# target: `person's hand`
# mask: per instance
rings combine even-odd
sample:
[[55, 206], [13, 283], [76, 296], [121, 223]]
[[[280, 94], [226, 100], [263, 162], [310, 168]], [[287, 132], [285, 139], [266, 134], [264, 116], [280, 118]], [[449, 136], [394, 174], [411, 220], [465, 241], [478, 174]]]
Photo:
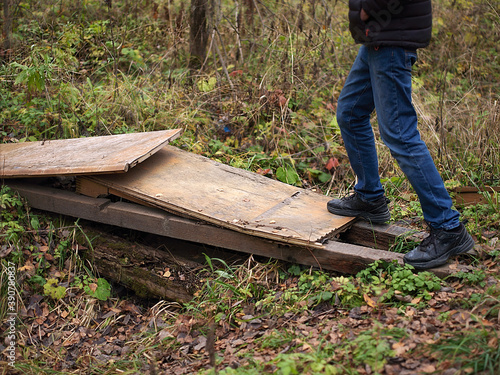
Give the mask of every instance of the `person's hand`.
[[362, 8], [360, 12], [360, 17], [363, 22], [367, 21], [369, 18], [369, 16], [367, 12]]

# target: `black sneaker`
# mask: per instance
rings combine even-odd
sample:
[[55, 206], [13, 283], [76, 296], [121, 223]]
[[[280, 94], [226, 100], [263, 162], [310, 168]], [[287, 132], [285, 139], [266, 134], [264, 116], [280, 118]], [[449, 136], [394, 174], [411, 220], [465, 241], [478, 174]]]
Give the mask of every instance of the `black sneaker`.
[[474, 247], [474, 240], [467, 231], [462, 222], [458, 227], [451, 230], [436, 229], [430, 228], [430, 235], [422, 240], [419, 245], [404, 256], [404, 262], [411, 265], [417, 269], [425, 269], [437, 267], [445, 264], [450, 257], [467, 252]]
[[351, 195], [338, 199], [333, 199], [327, 203], [327, 208], [330, 213], [342, 216], [349, 216], [356, 217], [375, 223], [384, 223], [390, 220], [391, 215], [388, 206], [388, 201], [385, 196], [375, 201], [367, 201], [361, 198], [356, 192]]

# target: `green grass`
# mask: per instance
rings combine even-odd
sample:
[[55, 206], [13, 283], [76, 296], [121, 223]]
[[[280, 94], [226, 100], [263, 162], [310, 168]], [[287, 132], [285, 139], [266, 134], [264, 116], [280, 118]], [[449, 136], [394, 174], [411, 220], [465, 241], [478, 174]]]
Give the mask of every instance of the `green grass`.
[[499, 373], [500, 369], [500, 347], [498, 344], [498, 333], [493, 330], [481, 329], [476, 329], [454, 333], [438, 341], [432, 348], [436, 357], [453, 363], [467, 373], [482, 374], [489, 374], [493, 375]]

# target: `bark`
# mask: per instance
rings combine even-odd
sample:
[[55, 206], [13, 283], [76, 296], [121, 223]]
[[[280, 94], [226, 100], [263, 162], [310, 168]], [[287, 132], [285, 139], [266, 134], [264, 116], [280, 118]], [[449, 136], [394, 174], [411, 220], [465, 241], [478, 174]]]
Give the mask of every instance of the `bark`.
[[3, 13], [4, 18], [2, 34], [4, 42], [3, 45], [5, 55], [6, 54], [8, 54], [10, 49], [11, 49], [11, 41], [12, 23], [11, 10], [10, 6], [11, 0], [5, 0], [3, 1], [4, 15]]
[[191, 0], [190, 27], [190, 68], [200, 68], [206, 56], [208, 37], [209, 34], [207, 24], [207, 0]]
[[198, 263], [172, 255], [167, 251], [133, 243], [122, 238], [94, 230], [90, 231], [86, 230], [88, 236], [92, 237], [93, 249], [88, 254], [99, 275], [110, 281], [117, 283], [135, 292], [141, 298], [152, 298], [176, 301], [181, 303], [189, 301], [192, 297], [193, 293], [199, 286], [199, 282], [194, 276], [193, 270], [202, 266]]

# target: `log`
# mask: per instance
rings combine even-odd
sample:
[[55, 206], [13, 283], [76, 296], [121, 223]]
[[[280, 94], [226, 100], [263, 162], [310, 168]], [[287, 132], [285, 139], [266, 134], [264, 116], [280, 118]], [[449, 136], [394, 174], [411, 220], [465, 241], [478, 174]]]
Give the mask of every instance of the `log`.
[[183, 303], [191, 300], [194, 292], [199, 289], [199, 283], [193, 271], [202, 268], [201, 264], [171, 254], [163, 250], [128, 241], [120, 237], [110, 235], [104, 232], [86, 227], [84, 231], [88, 237], [92, 238], [92, 248], [89, 252], [88, 256], [100, 275], [106, 279], [122, 285], [136, 293], [139, 297], [148, 298], [163, 299]]

